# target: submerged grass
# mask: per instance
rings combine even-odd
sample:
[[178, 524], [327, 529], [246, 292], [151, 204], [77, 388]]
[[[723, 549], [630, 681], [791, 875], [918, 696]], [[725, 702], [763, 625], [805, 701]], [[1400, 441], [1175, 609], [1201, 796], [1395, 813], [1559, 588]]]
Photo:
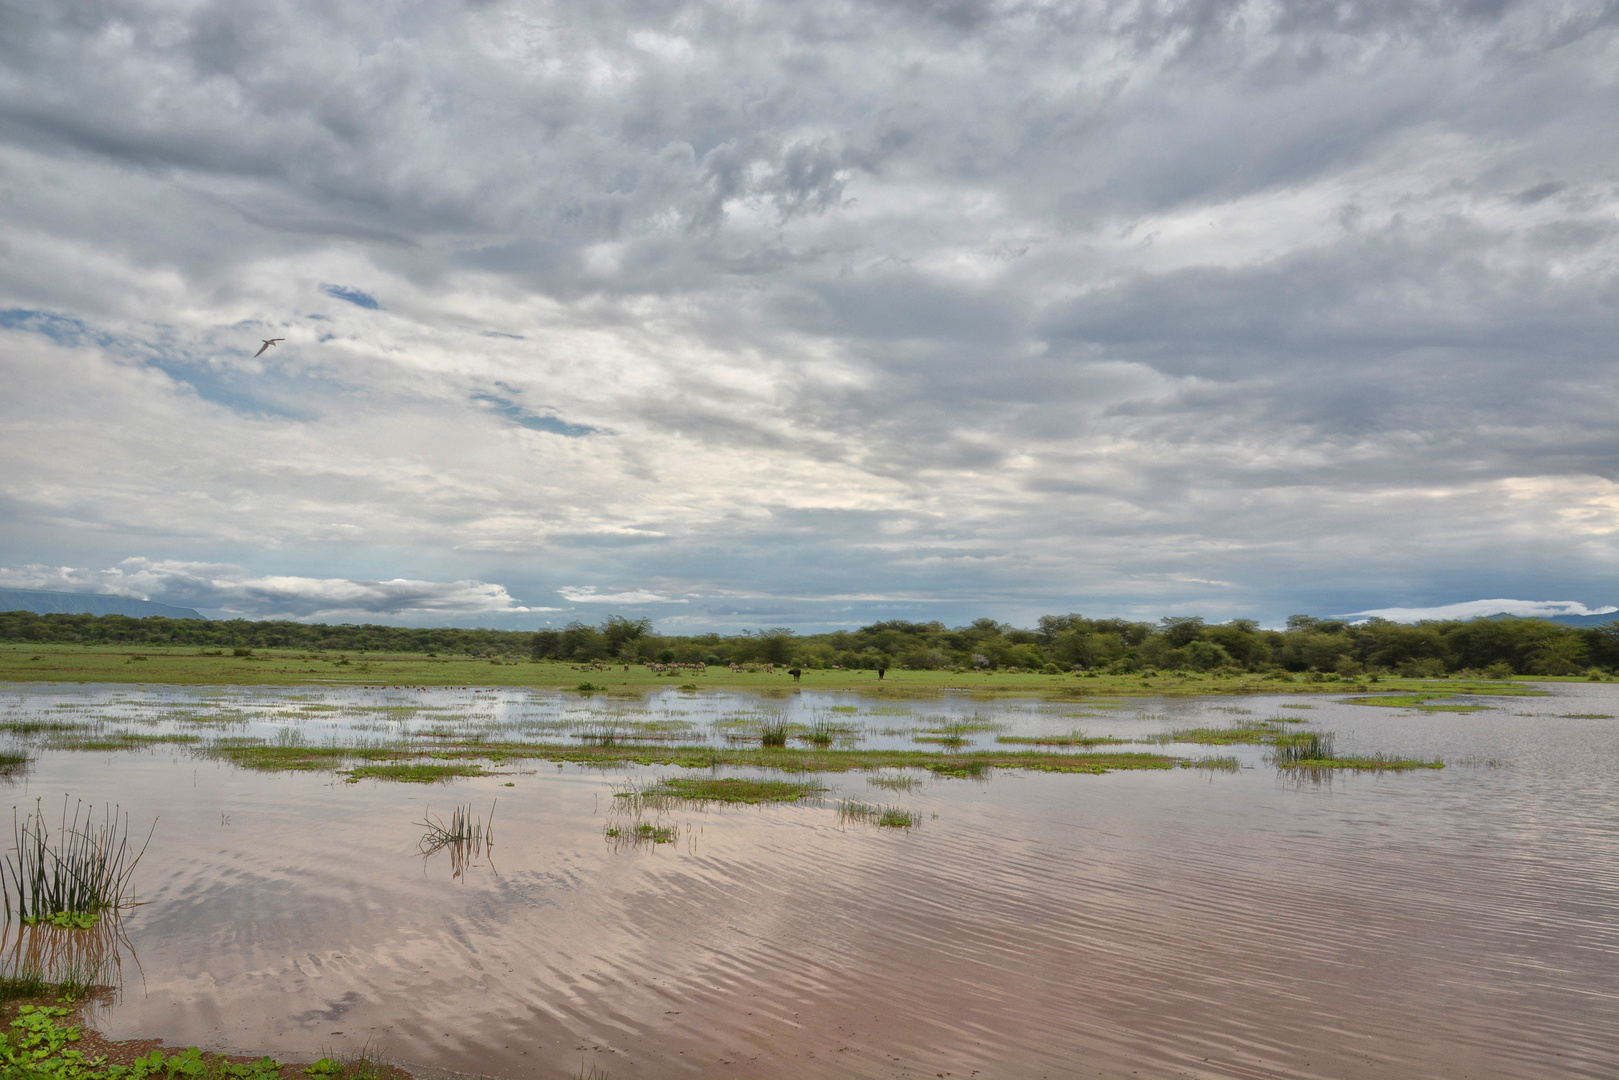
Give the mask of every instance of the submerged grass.
[[673, 825], [665, 826], [643, 821], [638, 821], [624, 825], [609, 825], [605, 830], [605, 836], [611, 840], [629, 841], [633, 843], [672, 844], [678, 837], [678, 827]]
[[348, 782], [357, 782], [366, 778], [411, 783], [440, 783], [455, 777], [466, 777], [486, 775], [482, 767], [474, 763], [459, 762], [451, 764], [429, 763], [403, 763], [359, 766], [347, 772]]
[[1055, 736], [997, 736], [996, 742], [1001, 744], [1064, 747], [1087, 747], [1099, 745], [1120, 745], [1128, 743], [1132, 740], [1121, 739], [1110, 736], [1090, 736], [1078, 730], [1067, 735]]
[[920, 823], [920, 814], [895, 806], [869, 804], [853, 800], [842, 800], [838, 806], [839, 821], [843, 824], [853, 823], [874, 824], [880, 827], [909, 829]]
[[633, 792], [619, 792], [616, 797], [647, 799], [669, 798], [689, 802], [714, 802], [752, 804], [792, 802], [820, 795], [828, 789], [818, 783], [742, 778], [663, 778], [653, 786]]
[[1208, 755], [1183, 761], [1180, 767], [1211, 771], [1230, 772], [1236, 772], [1240, 770], [1241, 766], [1239, 759], [1234, 756], [1221, 756]]
[[[1051, 753], [1042, 751], [1006, 751], [972, 750], [952, 754], [914, 750], [682, 745], [592, 745], [461, 740], [434, 747], [432, 758], [444, 762], [542, 760], [593, 766], [627, 763], [709, 769], [722, 766], [773, 769], [797, 773], [867, 771], [916, 768], [954, 777], [981, 776], [992, 769], [1026, 769], [1049, 772], [1098, 774], [1116, 770], [1167, 769], [1178, 765], [1178, 757], [1146, 752]], [[404, 745], [361, 747], [271, 747], [258, 740], [219, 739], [198, 752], [264, 771], [337, 769], [345, 760], [362, 759], [377, 764], [420, 758], [420, 750]]]

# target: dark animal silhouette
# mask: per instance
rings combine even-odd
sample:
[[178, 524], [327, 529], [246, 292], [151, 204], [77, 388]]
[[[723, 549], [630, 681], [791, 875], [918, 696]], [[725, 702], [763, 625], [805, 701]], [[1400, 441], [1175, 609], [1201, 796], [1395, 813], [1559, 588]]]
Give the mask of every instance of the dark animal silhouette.
[[886, 666], [880, 666], [877, 667], [877, 675], [879, 680], [883, 680], [887, 669]]
[[795, 682], [799, 681], [802, 673], [801, 669], [794, 667], [796, 668], [789, 669], [788, 673], [792, 676]]

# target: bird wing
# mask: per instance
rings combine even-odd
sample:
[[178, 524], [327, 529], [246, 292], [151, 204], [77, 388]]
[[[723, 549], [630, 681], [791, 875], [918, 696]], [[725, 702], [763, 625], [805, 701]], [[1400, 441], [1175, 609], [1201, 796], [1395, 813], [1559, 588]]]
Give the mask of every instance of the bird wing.
[[270, 341], [265, 341], [258, 352], [254, 354], [255, 358], [261, 355], [270, 347]]

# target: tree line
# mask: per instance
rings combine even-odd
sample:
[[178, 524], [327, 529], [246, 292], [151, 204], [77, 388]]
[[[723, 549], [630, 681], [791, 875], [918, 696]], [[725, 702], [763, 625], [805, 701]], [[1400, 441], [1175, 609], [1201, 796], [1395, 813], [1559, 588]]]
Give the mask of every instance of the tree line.
[[1174, 617], [1152, 622], [1087, 618], [1078, 614], [1043, 616], [1034, 628], [1018, 628], [986, 618], [952, 629], [939, 622], [884, 621], [849, 631], [800, 635], [784, 626], [731, 635], [670, 636], [656, 633], [650, 620], [611, 616], [598, 625], [576, 622], [539, 632], [236, 620], [201, 620], [0, 612], [0, 641], [396, 652], [479, 656], [520, 656], [569, 662], [759, 663], [867, 670], [877, 668], [1044, 671], [1096, 670], [1117, 675], [1144, 671], [1247, 672], [1273, 671], [1428, 676], [1467, 671], [1494, 674], [1566, 675], [1619, 668], [1619, 620], [1596, 626], [1569, 626], [1539, 619], [1495, 618], [1397, 623], [1376, 619], [1355, 623], [1296, 614], [1283, 630], [1266, 630], [1243, 618], [1210, 625], [1200, 618]]

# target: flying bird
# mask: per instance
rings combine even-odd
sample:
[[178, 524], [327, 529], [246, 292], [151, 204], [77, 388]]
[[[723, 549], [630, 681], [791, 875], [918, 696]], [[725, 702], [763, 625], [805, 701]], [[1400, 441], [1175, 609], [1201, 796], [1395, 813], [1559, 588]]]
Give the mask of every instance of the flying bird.
[[255, 358], [261, 355], [271, 347], [276, 344], [284, 340], [283, 338], [275, 338], [273, 339], [262, 339], [263, 343], [260, 350], [254, 354]]

